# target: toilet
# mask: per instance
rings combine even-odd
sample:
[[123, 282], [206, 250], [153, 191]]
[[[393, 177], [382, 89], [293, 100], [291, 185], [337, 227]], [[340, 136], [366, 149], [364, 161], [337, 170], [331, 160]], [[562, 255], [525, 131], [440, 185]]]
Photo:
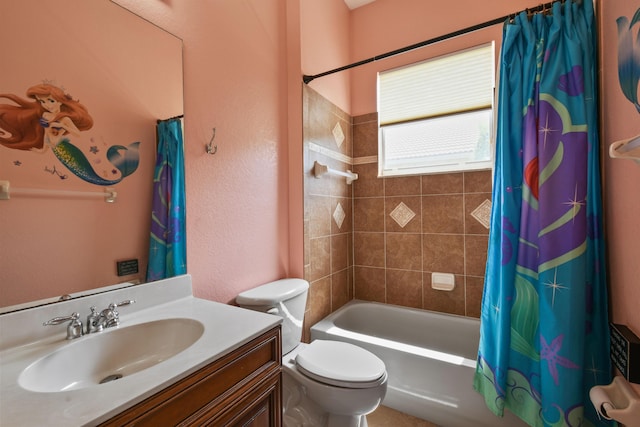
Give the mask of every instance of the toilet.
[[325, 340], [316, 340], [308, 344], [301, 342], [305, 308], [309, 286], [307, 281], [300, 279], [283, 279], [268, 283], [241, 293], [236, 298], [236, 303], [241, 307], [282, 316], [283, 386], [283, 421], [285, 426], [350, 427], [367, 427], [366, 415], [374, 411], [385, 396], [387, 385], [387, 372], [383, 361], [367, 350], [349, 343]]

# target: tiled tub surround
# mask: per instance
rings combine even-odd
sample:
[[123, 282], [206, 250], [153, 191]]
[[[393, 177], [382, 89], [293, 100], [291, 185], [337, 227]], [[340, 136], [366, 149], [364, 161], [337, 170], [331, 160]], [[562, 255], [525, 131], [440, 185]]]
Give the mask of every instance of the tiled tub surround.
[[353, 298], [353, 276], [352, 249], [353, 245], [352, 198], [353, 184], [347, 185], [345, 177], [330, 175], [315, 178], [313, 174], [314, 160], [334, 169], [344, 171], [352, 169], [352, 132], [351, 117], [310, 88], [305, 85], [303, 90], [304, 126], [304, 155], [305, 189], [304, 200], [305, 278], [310, 284], [303, 339], [308, 342], [309, 327], [340, 307]]
[[[352, 118], [305, 85], [304, 92], [305, 250], [305, 277], [311, 284], [305, 329], [354, 298], [479, 318], [488, 242], [488, 216], [491, 197], [491, 170], [386, 178], [377, 178], [377, 153], [378, 147], [377, 112]], [[341, 177], [314, 178], [311, 172], [315, 160], [339, 170], [351, 170], [360, 176], [351, 186]], [[452, 292], [431, 289], [431, 272], [454, 273], [455, 288]], [[338, 123], [345, 139], [338, 146], [335, 130]]]
[[[385, 178], [377, 178], [377, 155], [378, 145], [377, 114], [373, 113], [353, 118], [354, 150], [354, 170], [360, 177], [354, 184], [353, 212], [354, 238], [354, 298], [474, 317], [479, 317], [484, 279], [488, 237], [488, 208], [491, 198], [491, 170]], [[454, 273], [455, 288], [452, 292], [431, 289], [431, 272]]]

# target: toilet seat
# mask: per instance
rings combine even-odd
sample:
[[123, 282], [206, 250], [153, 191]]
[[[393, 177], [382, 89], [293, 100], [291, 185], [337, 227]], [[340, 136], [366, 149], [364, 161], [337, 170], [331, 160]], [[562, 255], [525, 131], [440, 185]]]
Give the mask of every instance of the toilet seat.
[[369, 388], [379, 386], [386, 378], [386, 368], [383, 361], [369, 351], [349, 343], [336, 341], [320, 340], [315, 340], [304, 348], [295, 358], [296, 366], [301, 373], [317, 381], [330, 385], [347, 388]]

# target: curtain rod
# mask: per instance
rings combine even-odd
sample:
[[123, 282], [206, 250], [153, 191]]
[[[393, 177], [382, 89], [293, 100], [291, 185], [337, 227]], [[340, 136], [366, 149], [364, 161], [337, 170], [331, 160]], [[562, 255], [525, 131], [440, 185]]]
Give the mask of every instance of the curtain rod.
[[170, 121], [176, 119], [181, 119], [185, 116], [183, 115], [179, 115], [166, 119], [159, 119], [157, 120], [157, 124], [161, 123], [162, 122]]
[[551, 8], [554, 3], [561, 2], [565, 0], [555, 0], [551, 2], [543, 4], [514, 13], [490, 20], [486, 22], [469, 27], [427, 40], [401, 48], [379, 55], [344, 66], [337, 68], [315, 75], [303, 75], [303, 81], [306, 85], [316, 78], [322, 77], [356, 67], [372, 62], [390, 57], [420, 48], [432, 44], [495, 25], [503, 23], [508, 19], [512, 19], [520, 13], [525, 12], [528, 14], [547, 10]]

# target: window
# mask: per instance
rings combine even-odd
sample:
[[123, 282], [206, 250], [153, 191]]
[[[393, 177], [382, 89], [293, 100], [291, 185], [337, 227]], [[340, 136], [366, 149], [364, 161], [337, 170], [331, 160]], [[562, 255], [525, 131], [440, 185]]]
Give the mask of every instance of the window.
[[379, 73], [378, 109], [380, 126], [379, 149], [379, 176], [389, 176], [485, 169], [492, 167], [491, 133], [492, 129], [492, 111], [494, 87], [494, 53], [493, 44], [488, 44], [400, 68]]

